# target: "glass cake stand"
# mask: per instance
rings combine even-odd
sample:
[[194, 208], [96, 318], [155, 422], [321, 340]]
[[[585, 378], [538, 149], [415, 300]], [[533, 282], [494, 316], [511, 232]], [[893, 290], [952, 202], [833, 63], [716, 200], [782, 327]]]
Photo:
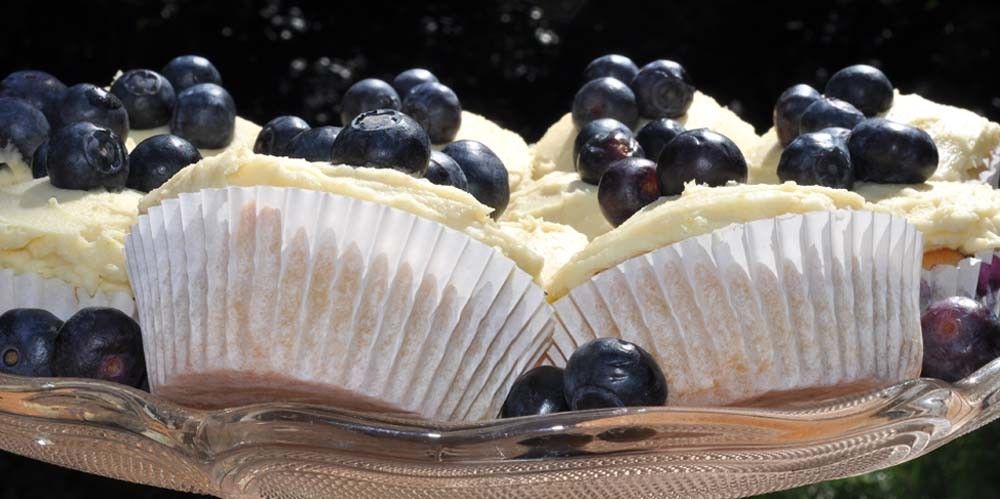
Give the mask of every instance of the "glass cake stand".
[[782, 408], [652, 408], [592, 411], [468, 424], [429, 423], [315, 407], [273, 404], [214, 411], [190, 410], [123, 386], [83, 380], [30, 379], [0, 375], [0, 449], [81, 471], [144, 484], [223, 497], [300, 498], [325, 497], [501, 498], [512, 497], [741, 497], [876, 471], [919, 457], [995, 419], [999, 415], [1000, 358], [955, 385], [923, 378], [856, 396]]

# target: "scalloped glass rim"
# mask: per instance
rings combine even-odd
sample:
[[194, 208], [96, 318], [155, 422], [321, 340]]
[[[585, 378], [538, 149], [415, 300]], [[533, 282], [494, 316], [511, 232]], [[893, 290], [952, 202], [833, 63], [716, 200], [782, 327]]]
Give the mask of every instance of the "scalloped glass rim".
[[209, 411], [190, 410], [124, 386], [85, 380], [23, 378], [0, 375], [0, 449], [90, 473], [156, 486], [228, 497], [449, 497], [459, 493], [464, 497], [593, 497], [686, 496], [739, 497], [870, 472], [916, 458], [1000, 416], [1000, 358], [957, 384], [922, 378], [855, 396], [782, 408], [691, 408], [665, 407], [600, 410], [462, 424], [419, 421], [319, 407], [273, 404]]

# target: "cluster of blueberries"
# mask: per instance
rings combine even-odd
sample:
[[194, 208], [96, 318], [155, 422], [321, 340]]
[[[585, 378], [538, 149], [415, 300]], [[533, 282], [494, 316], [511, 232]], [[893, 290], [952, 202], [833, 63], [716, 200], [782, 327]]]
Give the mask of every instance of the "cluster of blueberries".
[[668, 394], [667, 384], [661, 370], [651, 355], [640, 347], [630, 342], [614, 338], [599, 338], [581, 346], [570, 356], [565, 369], [549, 366], [540, 366], [526, 372], [516, 379], [502, 407], [500, 417], [505, 418], [548, 414], [572, 410], [665, 405]]
[[36, 377], [63, 377], [88, 378], [114, 382], [148, 390], [146, 369], [140, 327], [130, 316], [114, 308], [91, 307], [82, 309], [64, 322], [45, 310], [28, 308], [12, 309], [0, 315], [0, 372], [13, 375]]
[[[235, 130], [236, 108], [232, 97], [221, 85], [221, 76], [212, 63], [201, 56], [186, 55], [174, 58], [159, 73], [146, 69], [128, 70], [115, 80], [109, 91], [93, 84], [83, 83], [68, 87], [57, 78], [43, 71], [25, 70], [12, 73], [0, 81], [0, 148], [13, 146], [31, 167], [35, 179], [48, 176], [53, 186], [66, 189], [88, 190], [102, 187], [112, 191], [127, 187], [146, 192], [156, 188], [185, 166], [201, 159], [198, 148], [222, 148], [232, 142]], [[150, 129], [168, 124], [172, 133], [153, 136], [137, 145], [130, 156], [123, 143], [131, 130]]]
[[773, 121], [780, 144], [783, 148], [776, 173], [781, 181], [794, 181], [801, 185], [819, 185], [837, 188], [852, 189], [855, 180], [879, 183], [922, 183], [932, 176], [938, 165], [938, 150], [931, 136], [921, 129], [877, 117], [891, 108], [894, 96], [892, 84], [882, 71], [867, 65], [853, 65], [840, 70], [828, 80], [823, 95], [807, 84], [795, 84], [780, 95], [774, 108]]
[[[505, 210], [510, 198], [507, 169], [498, 156], [488, 147], [480, 142], [468, 140], [454, 141], [461, 125], [462, 109], [458, 96], [427, 69], [415, 68], [399, 73], [391, 83], [375, 78], [364, 79], [353, 84], [344, 94], [341, 104], [342, 127], [328, 126], [312, 128], [301, 118], [294, 116], [280, 116], [268, 122], [261, 130], [254, 145], [255, 153], [374, 168], [393, 168], [441, 185], [447, 185], [467, 191], [482, 203], [494, 209], [493, 218], [499, 217]], [[432, 145], [448, 144], [440, 151], [432, 150]]]
[[[626, 56], [612, 54], [597, 58], [588, 65], [584, 73], [587, 81], [575, 96], [572, 107], [572, 119], [578, 131], [573, 148], [574, 166], [583, 181], [598, 186], [598, 200], [602, 212], [611, 225], [618, 226], [643, 207], [664, 195], [678, 195], [683, 191], [685, 183], [693, 181], [712, 186], [724, 185], [730, 181], [743, 182], [747, 180], [748, 168], [743, 154], [729, 138], [707, 129], [686, 130], [677, 120], [686, 114], [694, 98], [695, 87], [684, 68], [674, 61], [656, 60], [640, 68]], [[633, 133], [633, 129], [640, 125], [640, 119], [650, 120]]]

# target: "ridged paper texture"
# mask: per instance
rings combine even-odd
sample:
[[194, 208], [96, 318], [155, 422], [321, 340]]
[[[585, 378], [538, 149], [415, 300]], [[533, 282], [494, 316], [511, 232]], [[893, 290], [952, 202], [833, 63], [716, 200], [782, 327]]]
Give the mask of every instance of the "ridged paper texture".
[[328, 403], [338, 393], [347, 404], [408, 413], [439, 420], [474, 420], [495, 416], [513, 380], [547, 345], [552, 329], [551, 310], [540, 287], [512, 261], [490, 247], [442, 225], [384, 205], [313, 191], [261, 187], [210, 189], [168, 200], [141, 216], [127, 240], [126, 255], [137, 298], [153, 392], [194, 405], [229, 405], [289, 396], [294, 400]]
[[953, 265], [941, 264], [922, 271], [921, 294], [921, 305], [923, 309], [941, 299], [957, 296], [973, 298], [981, 301], [988, 306], [996, 313], [1000, 313], [1000, 251], [987, 250], [979, 252], [974, 256], [963, 259]]
[[63, 320], [67, 319], [80, 309], [95, 306], [116, 308], [134, 317], [136, 310], [135, 304], [130, 294], [122, 292], [108, 293], [98, 291], [92, 295], [83, 289], [75, 287], [60, 279], [46, 278], [33, 272], [17, 273], [10, 269], [2, 269], [0, 273], [0, 314], [15, 308], [37, 308], [46, 310]]
[[555, 303], [556, 321], [553, 344], [544, 358], [561, 366], [577, 346], [598, 337], [620, 337], [644, 347], [658, 360], [669, 382], [669, 405], [720, 405], [749, 400], [771, 393], [860, 384], [887, 384], [919, 375], [921, 356], [919, 294], [921, 235], [902, 218], [867, 212], [836, 211], [791, 215], [732, 226], [686, 240], [631, 259], [592, 278]]

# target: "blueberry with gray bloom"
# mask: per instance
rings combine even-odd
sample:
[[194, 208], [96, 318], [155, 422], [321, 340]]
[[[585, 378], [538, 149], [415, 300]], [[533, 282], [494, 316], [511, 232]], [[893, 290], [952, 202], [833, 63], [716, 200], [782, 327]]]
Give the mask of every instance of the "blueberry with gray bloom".
[[344, 127], [348, 127], [352, 120], [360, 114], [370, 111], [382, 109], [399, 110], [401, 106], [401, 98], [394, 88], [383, 80], [368, 78], [354, 83], [344, 94], [341, 101], [341, 120]]
[[685, 131], [685, 128], [677, 121], [667, 118], [661, 118], [649, 122], [640, 129], [636, 135], [636, 139], [643, 149], [647, 158], [654, 162], [658, 160], [660, 154], [665, 146], [677, 136]]
[[387, 109], [366, 112], [356, 117], [339, 134], [333, 144], [331, 161], [336, 164], [342, 164], [378, 168], [392, 168], [421, 177], [426, 173], [430, 156], [430, 141], [427, 134], [415, 120], [399, 111]]
[[685, 114], [693, 101], [695, 87], [684, 67], [674, 61], [666, 60], [656, 60], [642, 67], [632, 81], [630, 85], [636, 97], [640, 114], [644, 117], [652, 119], [661, 118], [679, 118]]
[[495, 209], [491, 215], [495, 220], [502, 215], [508, 205], [510, 197], [509, 178], [507, 169], [500, 158], [488, 147], [480, 142], [469, 140], [459, 140], [445, 147], [442, 152], [450, 157], [458, 163], [466, 177], [468, 184], [467, 191], [482, 203]]
[[9, 74], [0, 83], [0, 97], [9, 97], [23, 100], [43, 113], [50, 124], [54, 127], [58, 119], [58, 112], [67, 91], [66, 85], [52, 75], [43, 71], [33, 70], [21, 70]]
[[404, 99], [412, 88], [424, 83], [435, 83], [439, 81], [437, 77], [428, 70], [421, 68], [413, 68], [400, 73], [392, 80], [392, 86], [399, 96]]
[[793, 181], [800, 185], [817, 185], [834, 188], [849, 189], [853, 187], [855, 176], [847, 143], [843, 138], [824, 132], [800, 134], [782, 151], [777, 168], [777, 175], [782, 182]]
[[236, 105], [230, 94], [222, 87], [213, 83], [202, 83], [190, 87], [178, 94], [176, 105], [170, 127], [171, 132], [189, 141], [198, 148], [215, 149], [226, 147], [232, 142], [235, 133]]
[[129, 117], [124, 105], [118, 97], [104, 89], [95, 85], [87, 83], [81, 83], [69, 88], [59, 110], [59, 122], [57, 126], [63, 126], [82, 121], [87, 121], [99, 126], [111, 129], [123, 139], [128, 136], [130, 127], [129, 122]]
[[174, 88], [168, 80], [160, 74], [147, 69], [136, 69], [125, 72], [111, 85], [111, 92], [120, 99], [128, 113], [131, 128], [137, 130], [153, 128], [168, 124], [176, 103], [176, 96]]
[[278, 156], [285, 156], [288, 145], [297, 135], [311, 129], [306, 121], [296, 116], [285, 115], [274, 118], [264, 125], [258, 134], [253, 149], [254, 153]]
[[824, 128], [837, 127], [851, 129], [866, 118], [864, 114], [848, 102], [828, 97], [821, 97], [809, 105], [803, 112], [800, 119], [799, 134], [816, 132]]
[[431, 154], [427, 171], [424, 178], [438, 185], [445, 185], [455, 187], [462, 190], [468, 190], [468, 185], [467, 178], [459, 165], [452, 158], [440, 151], [432, 151]]
[[626, 84], [630, 84], [639, 70], [636, 64], [629, 58], [625, 56], [617, 54], [609, 54], [597, 58], [591, 61], [586, 68], [584, 74], [585, 81], [588, 81], [604, 77], [609, 77], [617, 79]]
[[815, 89], [807, 84], [797, 84], [785, 90], [777, 100], [772, 113], [773, 122], [780, 144], [785, 148], [799, 133], [802, 115], [809, 106], [823, 96]]
[[199, 150], [195, 146], [183, 138], [170, 134], [154, 135], [139, 143], [131, 152], [129, 156], [129, 172], [126, 186], [142, 192], [149, 192], [161, 186], [183, 168], [202, 160]]
[[118, 191], [125, 187], [129, 172], [128, 156], [122, 139], [112, 131], [87, 122], [78, 122], [62, 128], [52, 134], [47, 147], [46, 163], [50, 183], [57, 188], [77, 190], [88, 190], [104, 188], [110, 191]]
[[418, 122], [426, 131], [433, 144], [441, 144], [450, 142], [454, 140], [461, 126], [462, 120], [462, 109], [457, 95], [448, 87], [440, 83], [432, 82], [421, 84], [411, 89], [403, 100], [402, 111]]
[[640, 406], [657, 406], [665, 404], [668, 394], [667, 383], [661, 369], [650, 354], [635, 344], [616, 338], [599, 338], [581, 346], [574, 351], [567, 363], [564, 375], [564, 388], [571, 410]]
[[882, 71], [872, 66], [862, 64], [858, 64], [841, 69], [829, 79], [825, 88], [825, 95], [843, 100], [852, 104], [866, 116], [871, 117], [889, 110], [892, 105], [894, 94], [893, 85]]
[[284, 153], [286, 157], [298, 158], [316, 162], [327, 162], [333, 160], [333, 145], [342, 129], [334, 126], [322, 126], [303, 131], [294, 137], [286, 146]]
[[0, 97], [0, 150], [12, 147], [16, 149], [26, 164], [32, 164], [36, 149], [48, 138], [50, 131], [49, 123], [42, 112], [25, 101], [20, 99], [4, 97]]
[[195, 85], [202, 83], [212, 83], [222, 86], [222, 80], [221, 75], [214, 65], [205, 57], [194, 55], [183, 55], [174, 58], [164, 66], [161, 72], [174, 88], [175, 92], [179, 93]]
[[614, 78], [604, 77], [589, 81], [583, 85], [574, 97], [572, 108], [572, 119], [578, 130], [591, 121], [603, 118], [612, 118], [631, 128], [638, 123], [639, 113], [635, 95], [628, 85]]

